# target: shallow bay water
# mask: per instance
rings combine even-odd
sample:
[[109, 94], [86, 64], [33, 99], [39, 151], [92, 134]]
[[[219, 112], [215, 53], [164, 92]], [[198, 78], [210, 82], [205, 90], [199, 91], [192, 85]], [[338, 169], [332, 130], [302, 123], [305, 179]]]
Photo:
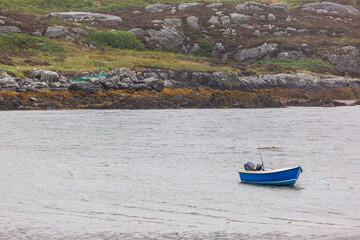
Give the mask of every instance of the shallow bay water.
[[[14, 111], [0, 112], [0, 239], [179, 239], [295, 239], [360, 239], [360, 175], [358, 171], [360, 160], [359, 148], [360, 136], [360, 107], [257, 109], [151, 110]], [[279, 147], [279, 149], [261, 150], [266, 168], [280, 168], [301, 165], [306, 171], [301, 174], [295, 187], [264, 187], [240, 183], [237, 170], [249, 161], [260, 163], [257, 143], [262, 147]], [[323, 183], [313, 174], [335, 186], [329, 186]]]

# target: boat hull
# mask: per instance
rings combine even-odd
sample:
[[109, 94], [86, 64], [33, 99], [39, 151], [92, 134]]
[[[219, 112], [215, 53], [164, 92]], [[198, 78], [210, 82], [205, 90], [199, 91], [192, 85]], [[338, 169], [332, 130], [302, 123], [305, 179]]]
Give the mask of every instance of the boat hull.
[[283, 169], [267, 171], [253, 171], [239, 170], [239, 173], [241, 181], [245, 183], [259, 184], [263, 185], [286, 186], [294, 186], [302, 170], [300, 166], [297, 167], [284, 169]]

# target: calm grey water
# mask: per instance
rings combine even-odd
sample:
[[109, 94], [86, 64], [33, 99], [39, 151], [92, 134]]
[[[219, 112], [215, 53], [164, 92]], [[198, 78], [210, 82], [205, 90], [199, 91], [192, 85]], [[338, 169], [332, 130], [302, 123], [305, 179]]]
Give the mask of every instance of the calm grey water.
[[[217, 239], [360, 239], [360, 176], [359, 171], [360, 107], [338, 107], [334, 108], [310, 108], [209, 110], [81, 111], [16, 111], [0, 112], [0, 239], [176, 239], [180, 238]], [[307, 170], [332, 184], [345, 190], [325, 185], [307, 172], [302, 173], [295, 187], [263, 187], [241, 184], [237, 171], [247, 161], [260, 162], [257, 147], [257, 141], [263, 147], [282, 147], [278, 150], [262, 150], [266, 168], [277, 168], [301, 165]]]

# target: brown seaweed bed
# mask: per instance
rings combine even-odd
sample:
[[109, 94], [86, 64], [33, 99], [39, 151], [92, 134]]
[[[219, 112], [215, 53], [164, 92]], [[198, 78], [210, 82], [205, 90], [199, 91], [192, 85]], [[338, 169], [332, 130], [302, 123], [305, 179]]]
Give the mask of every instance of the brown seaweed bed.
[[[124, 90], [108, 91], [98, 91], [91, 94], [87, 94], [82, 91], [71, 91], [67, 90], [59, 91], [44, 91], [20, 92], [4, 91], [0, 92], [0, 110], [50, 110], [73, 109], [169, 109], [192, 108], [271, 108], [291, 106], [315, 106], [324, 107], [345, 106], [348, 104], [335, 100], [355, 100], [359, 98], [360, 94], [360, 90], [356, 88], [350, 88], [316, 91], [307, 91], [300, 89], [264, 89], [245, 92], [235, 90], [227, 91], [215, 90], [208, 88], [201, 89], [195, 88], [188, 89], [165, 89], [161, 92], [151, 91], [128, 91]], [[360, 103], [360, 101], [357, 101], [352, 105]]]

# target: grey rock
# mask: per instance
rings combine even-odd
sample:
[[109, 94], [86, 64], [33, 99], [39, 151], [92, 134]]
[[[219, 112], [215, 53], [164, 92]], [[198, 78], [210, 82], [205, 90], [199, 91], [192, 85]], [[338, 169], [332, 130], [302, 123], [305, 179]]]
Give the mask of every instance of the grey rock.
[[170, 89], [174, 87], [174, 86], [173, 82], [169, 80], [165, 80], [164, 83], [164, 88]]
[[42, 70], [37, 70], [33, 72], [33, 77], [37, 78], [39, 81], [48, 83], [49, 82], [59, 82], [60, 80], [58, 73], [52, 71]]
[[276, 21], [277, 18], [275, 16], [275, 14], [274, 16], [271, 12], [269, 15], [268, 13], [267, 19], [270, 21]]
[[286, 22], [292, 22], [292, 19], [289, 15], [286, 19]]
[[78, 28], [73, 28], [72, 31], [76, 34], [82, 36], [88, 35], [88, 31], [82, 28], [80, 28], [76, 27]]
[[48, 27], [45, 34], [46, 37], [53, 38], [63, 37], [67, 35], [68, 33], [67, 29], [65, 28], [67, 27], [61, 26], [58, 26], [54, 27]]
[[6, 23], [4, 21], [0, 19], [0, 25], [4, 25]]
[[71, 42], [75, 41], [74, 38], [70, 37], [71, 36], [66, 36], [65, 39], [69, 41], [73, 41]]
[[130, 91], [131, 90], [138, 91], [150, 90], [152, 89], [151, 86], [148, 85], [143, 83], [139, 83], [141, 84], [134, 84], [129, 86]]
[[235, 13], [231, 13], [230, 15], [231, 21], [234, 24], [240, 24], [245, 23], [250, 21], [251, 17], [247, 15]]
[[141, 14], [141, 11], [133, 11], [133, 14]]
[[212, 8], [216, 8], [223, 7], [223, 4], [221, 3], [213, 3], [209, 4], [205, 7]]
[[193, 54], [197, 51], [196, 50], [200, 49], [200, 47], [199, 43], [194, 43], [189, 52], [189, 54]]
[[311, 30], [307, 29], [300, 29], [296, 31], [299, 33], [304, 34], [311, 34]]
[[282, 52], [277, 55], [277, 58], [283, 60], [288, 59], [297, 60], [305, 57], [302, 51], [298, 51], [294, 50], [295, 51], [286, 51]]
[[236, 53], [234, 57], [236, 60], [243, 61], [252, 61], [265, 58], [267, 55], [271, 55], [277, 51], [278, 49], [278, 44], [274, 43], [269, 44], [265, 43], [263, 45], [256, 47], [248, 49], [243, 49]]
[[116, 81], [121, 81], [124, 79], [128, 78], [130, 79], [132, 83], [136, 83], [140, 81], [138, 79], [135, 74], [135, 73], [128, 68], [118, 68], [120, 69], [116, 69], [106, 74], [109, 78], [111, 78]]
[[215, 25], [219, 25], [220, 24], [219, 19], [219, 17], [217, 16], [212, 16], [208, 21], [209, 23]]
[[15, 26], [0, 26], [0, 33], [10, 34], [11, 33], [20, 33], [21, 31], [21, 29]]
[[172, 19], [164, 19], [163, 22], [165, 25], [173, 27], [181, 27], [182, 25], [181, 19], [174, 18]]
[[228, 16], [224, 16], [220, 18], [221, 24], [226, 27], [230, 26], [231, 24], [230, 17]]
[[263, 11], [265, 5], [260, 3], [254, 2], [246, 2], [242, 4], [236, 6], [236, 9], [239, 11], [249, 10], [258, 11]]
[[253, 30], [254, 28], [254, 27], [248, 24], [241, 24], [240, 26], [249, 30]]
[[42, 37], [42, 33], [39, 31], [35, 31], [37, 32], [33, 32], [32, 35], [36, 37]]
[[225, 48], [222, 43], [215, 43], [214, 47], [213, 48], [218, 51], [221, 52], [219, 51], [224, 51], [225, 49]]
[[269, 9], [270, 11], [274, 11], [286, 13], [290, 12], [290, 7], [285, 3], [274, 3], [269, 5]]
[[138, 36], [145, 35], [146, 33], [146, 31], [140, 28], [134, 28], [128, 31], [129, 32]]
[[48, 89], [50, 88], [48, 84], [45, 82], [33, 82], [31, 83], [27, 86], [31, 89]]
[[170, 9], [171, 5], [159, 4], [155, 4], [153, 5], [152, 5], [145, 7], [145, 11], [152, 13], [159, 12], [161, 12], [165, 10]]
[[287, 26], [286, 31], [295, 32], [298, 30], [296, 28], [288, 27]]
[[62, 84], [59, 82], [50, 82], [52, 83], [48, 83], [49, 87], [52, 89], [57, 89], [62, 87]]
[[58, 18], [64, 20], [77, 22], [88, 21], [107, 21], [122, 22], [122, 21], [121, 17], [116, 16], [107, 14], [94, 13], [90, 12], [60, 12], [58, 13], [50, 13], [49, 16]]
[[195, 8], [201, 7], [205, 4], [203, 3], [181, 3], [180, 5], [179, 3], [178, 9], [181, 11], [183, 11]]
[[152, 20], [152, 23], [159, 24], [163, 23], [163, 21], [161, 20]]
[[276, 32], [272, 35], [278, 37], [290, 35], [285, 31], [279, 31], [277, 32]]
[[151, 29], [146, 32], [150, 35], [150, 39], [159, 45], [159, 47], [165, 47], [173, 49], [179, 46], [183, 43], [185, 38], [183, 33], [182, 33], [178, 31], [174, 28], [172, 27], [164, 26], [161, 30], [157, 30]]
[[302, 9], [303, 10], [313, 10], [318, 12], [319, 13], [338, 14], [345, 14], [360, 15], [360, 11], [357, 9], [351, 6], [343, 5], [335, 3], [329, 2], [322, 2], [320, 3], [313, 3], [305, 4]]
[[20, 87], [19, 86], [19, 85], [15, 78], [9, 75], [4, 71], [3, 70], [0, 74], [0, 90], [14, 90]]
[[324, 56], [324, 59], [330, 61], [338, 70], [346, 72], [350, 72], [360, 74], [360, 50], [357, 48], [353, 46], [347, 46], [338, 50], [337, 52], [328, 54]]
[[199, 27], [198, 22], [198, 17], [193, 16], [189, 16], [191, 17], [186, 18], [187, 23], [190, 27], [194, 28], [198, 28]]
[[156, 90], [157, 92], [161, 92], [164, 88], [164, 81], [156, 79], [157, 78], [152, 77], [150, 78], [144, 79], [145, 84], [146, 84], [151, 87], [151, 88]]

